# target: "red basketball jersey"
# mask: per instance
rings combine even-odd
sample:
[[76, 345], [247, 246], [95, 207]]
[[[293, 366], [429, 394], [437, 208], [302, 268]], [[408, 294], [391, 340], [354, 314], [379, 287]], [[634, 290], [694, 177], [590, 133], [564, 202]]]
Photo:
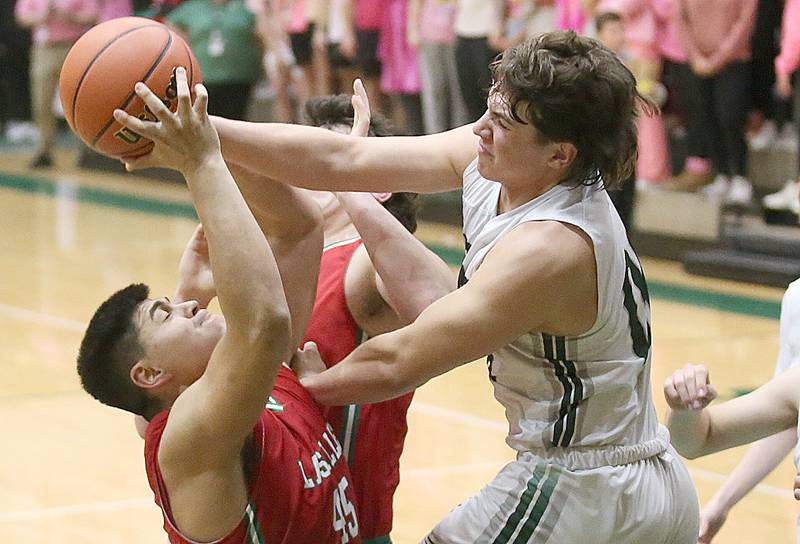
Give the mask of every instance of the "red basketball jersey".
[[[268, 403], [253, 430], [255, 461], [250, 479], [249, 504], [238, 527], [217, 544], [359, 544], [361, 539], [355, 505], [355, 491], [341, 446], [330, 426], [324, 420], [318, 406], [299, 382], [292, 371], [282, 365]], [[164, 528], [172, 544], [193, 544], [175, 528], [165, 486], [157, 462], [159, 444], [170, 412], [165, 410], [152, 419], [146, 431], [145, 456], [148, 479], [164, 518]]]
[[[324, 414], [336, 431], [349, 464], [359, 508], [358, 512], [362, 538], [366, 541], [384, 538], [392, 531], [393, 495], [399, 482], [399, 462], [407, 430], [406, 415], [413, 396], [413, 392], [391, 400], [373, 404], [323, 408]], [[328, 246], [322, 255], [316, 300], [304, 341], [313, 341], [317, 344], [320, 354], [328, 367], [335, 365], [353, 351], [361, 341], [362, 334], [348, 308], [345, 296], [344, 282], [346, 270], [353, 255], [361, 244], [361, 239]]]

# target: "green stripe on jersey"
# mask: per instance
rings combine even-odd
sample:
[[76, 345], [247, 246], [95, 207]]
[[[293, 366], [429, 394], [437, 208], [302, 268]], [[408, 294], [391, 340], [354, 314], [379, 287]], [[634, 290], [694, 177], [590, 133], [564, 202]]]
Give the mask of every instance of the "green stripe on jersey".
[[561, 473], [561, 469], [553, 465], [548, 465], [548, 473], [541, 488], [541, 492], [528, 517], [513, 544], [523, 544], [528, 542], [541, 520], [549, 504], [552, 495]]
[[537, 464], [531, 477], [528, 481], [515, 509], [509, 517], [505, 525], [498, 535], [491, 544], [507, 544], [510, 540], [528, 509], [538, 487], [543, 481], [545, 469], [544, 465]]
[[364, 540], [362, 544], [392, 544], [392, 542], [389, 535], [384, 536], [373, 539], [368, 540]]
[[352, 465], [355, 448], [357, 432], [360, 414], [360, 405], [352, 404], [344, 407], [342, 418], [343, 418], [341, 435], [339, 438], [343, 448], [344, 453], [349, 465]]
[[360, 239], [360, 237], [354, 237], [352, 238], [343, 240], [331, 243], [323, 247], [323, 251], [350, 244]]
[[247, 540], [247, 544], [266, 544], [266, 541], [261, 530], [255, 514], [255, 508], [251, 502], [249, 502], [246, 511], [248, 521]]

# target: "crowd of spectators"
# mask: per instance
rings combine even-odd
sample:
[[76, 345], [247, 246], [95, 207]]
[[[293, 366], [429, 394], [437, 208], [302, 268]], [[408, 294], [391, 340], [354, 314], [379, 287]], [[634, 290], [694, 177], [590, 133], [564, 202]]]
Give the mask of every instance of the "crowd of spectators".
[[[750, 206], [754, 190], [748, 178], [748, 151], [778, 144], [795, 146], [800, 104], [797, 87], [800, 58], [800, 0], [438, 0], [112, 0], [3, 0], [0, 35], [0, 118], [8, 140], [39, 134], [31, 167], [51, 166], [58, 102], [53, 99], [61, 64], [71, 44], [92, 25], [110, 18], [134, 14], [159, 19], [182, 33], [196, 52], [211, 99], [210, 111], [228, 117], [245, 118], [254, 86], [267, 74], [273, 99], [273, 118], [285, 122], [298, 122], [304, 101], [315, 95], [349, 91], [354, 76], [363, 78], [376, 109], [390, 116], [401, 134], [437, 133], [477, 119], [483, 113], [490, 82], [489, 64], [501, 50], [546, 31], [565, 28], [596, 37], [623, 58], [637, 78], [641, 90], [661, 105], [661, 115], [639, 118], [640, 154], [635, 177], [626, 195], [616, 195], [626, 213], [634, 186], [639, 190], [659, 189], [698, 192], [732, 205]], [[797, 206], [798, 179], [791, 179], [780, 194], [767, 196], [764, 206]], [[29, 118], [37, 130], [25, 130]]]

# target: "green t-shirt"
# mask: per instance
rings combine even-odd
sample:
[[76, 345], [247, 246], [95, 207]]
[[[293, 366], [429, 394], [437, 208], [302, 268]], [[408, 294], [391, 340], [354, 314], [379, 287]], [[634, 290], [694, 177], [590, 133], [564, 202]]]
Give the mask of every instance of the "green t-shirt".
[[188, 36], [190, 45], [200, 65], [204, 82], [210, 83], [246, 83], [258, 81], [262, 74], [262, 49], [256, 34], [256, 17], [245, 5], [244, 0], [228, 0], [219, 4], [208, 0], [186, 0], [166, 16], [168, 21], [185, 32]]

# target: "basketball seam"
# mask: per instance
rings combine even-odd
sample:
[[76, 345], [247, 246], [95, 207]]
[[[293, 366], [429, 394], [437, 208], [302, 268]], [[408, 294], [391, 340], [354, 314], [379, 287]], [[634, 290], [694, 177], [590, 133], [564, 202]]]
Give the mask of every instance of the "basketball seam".
[[134, 31], [144, 28], [158, 27], [161, 25], [151, 24], [144, 24], [144, 25], [130, 29], [116, 36], [99, 51], [95, 55], [89, 63], [80, 78], [75, 91], [72, 102], [72, 126], [76, 127], [75, 121], [76, 113], [76, 106], [78, 95], [81, 89], [83, 82], [92, 66], [106, 50], [118, 40]]
[[[189, 58], [189, 76], [188, 81], [190, 82], [190, 86], [193, 81], [193, 64], [194, 64], [191, 51], [187, 43], [184, 40], [183, 44], [185, 49], [187, 53], [187, 57]], [[190, 93], [191, 91], [193, 89], [190, 89]]]
[[[169, 50], [173, 41], [172, 32], [168, 31], [168, 40], [157, 59], [153, 63], [146, 73], [140, 80], [141, 81], [146, 83], [147, 80], [163, 59], [166, 54]], [[92, 141], [92, 148], [106, 131], [115, 121], [113, 115], [106, 124], [96, 135]], [[125, 101], [117, 108], [124, 110], [127, 105], [128, 105], [135, 95], [135, 91], [131, 91]]]

